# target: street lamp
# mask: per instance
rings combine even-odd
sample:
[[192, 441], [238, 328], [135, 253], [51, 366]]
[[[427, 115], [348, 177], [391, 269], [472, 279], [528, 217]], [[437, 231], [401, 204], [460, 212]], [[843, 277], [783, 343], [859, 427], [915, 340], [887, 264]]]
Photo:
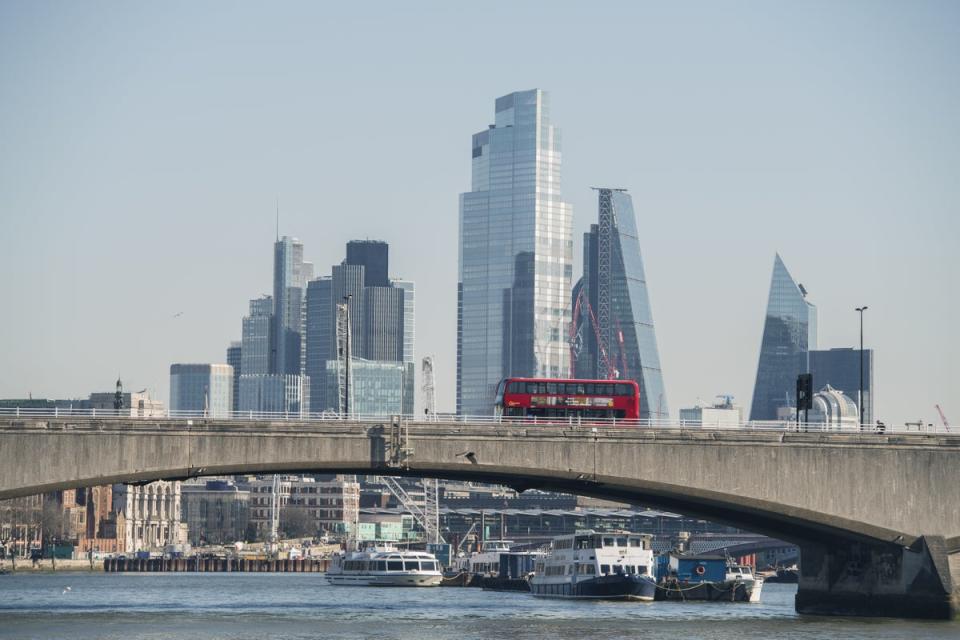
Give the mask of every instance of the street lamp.
[[860, 429], [862, 432], [864, 426], [863, 409], [864, 400], [863, 393], [864, 370], [863, 353], [863, 312], [869, 308], [865, 305], [854, 309], [859, 313], [860, 321], [860, 349], [859, 354], [860, 376], [859, 387], [858, 406]]

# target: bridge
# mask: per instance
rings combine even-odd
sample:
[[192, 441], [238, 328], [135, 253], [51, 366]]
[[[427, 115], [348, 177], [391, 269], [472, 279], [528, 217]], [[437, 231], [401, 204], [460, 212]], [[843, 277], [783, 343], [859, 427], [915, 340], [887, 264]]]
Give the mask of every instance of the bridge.
[[800, 613], [941, 618], [956, 617], [960, 603], [960, 436], [943, 433], [792, 432], [781, 429], [726, 429], [487, 423], [476, 421], [410, 422], [397, 419], [305, 420], [98, 417], [94, 416], [0, 416], [0, 499], [74, 487], [241, 473], [306, 472], [370, 474], [458, 479], [567, 492], [647, 506], [716, 521], [796, 544], [801, 548], [801, 578], [795, 606]]

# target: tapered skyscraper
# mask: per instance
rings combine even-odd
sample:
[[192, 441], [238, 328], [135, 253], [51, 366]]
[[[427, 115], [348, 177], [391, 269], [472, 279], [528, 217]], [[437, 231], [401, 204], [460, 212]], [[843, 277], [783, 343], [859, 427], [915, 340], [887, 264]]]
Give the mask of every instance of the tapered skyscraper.
[[567, 377], [569, 364], [565, 332], [570, 320], [569, 297], [572, 274], [572, 208], [560, 198], [560, 132], [550, 121], [548, 94], [538, 89], [508, 94], [495, 100], [495, 123], [472, 137], [472, 189], [460, 197], [457, 365], [457, 412], [464, 414], [491, 414], [497, 382], [505, 376]]
[[806, 291], [796, 283], [777, 253], [774, 263], [750, 416], [750, 420], [776, 420], [778, 407], [795, 405], [796, 381], [798, 375], [809, 371], [809, 351], [817, 348], [817, 308], [806, 299]]
[[640, 391], [640, 418], [645, 419], [667, 419], [669, 415], [645, 273], [641, 253], [638, 228], [631, 197], [624, 190], [601, 188], [598, 192], [598, 221], [584, 237], [584, 276], [575, 286], [571, 305], [574, 311], [572, 348], [574, 377], [588, 379], [630, 379], [637, 381]]

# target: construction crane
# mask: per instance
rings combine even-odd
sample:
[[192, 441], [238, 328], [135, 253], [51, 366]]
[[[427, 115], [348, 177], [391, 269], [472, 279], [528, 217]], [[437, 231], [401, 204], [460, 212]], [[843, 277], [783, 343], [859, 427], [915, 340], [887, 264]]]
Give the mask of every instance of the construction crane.
[[351, 324], [349, 303], [351, 296], [346, 296], [345, 302], [336, 304], [336, 327], [337, 383], [338, 388], [337, 409], [342, 418], [349, 419], [353, 410], [352, 357]]
[[945, 428], [949, 431], [950, 426], [946, 417], [939, 404], [935, 404], [935, 407], [940, 417], [942, 423]]
[[433, 356], [425, 356], [422, 361], [422, 390], [424, 401], [424, 407], [425, 419], [428, 421], [436, 421], [436, 395], [434, 369]]
[[[582, 339], [578, 342], [577, 338], [582, 330], [583, 323], [577, 323], [581, 315], [586, 315], [593, 330], [598, 347], [600, 359], [600, 363], [604, 369], [605, 379], [614, 379], [618, 377], [615, 366], [609, 359], [604, 342], [601, 337], [600, 328], [593, 310], [588, 300], [584, 298], [582, 288], [574, 305], [570, 331], [569, 342], [571, 350], [571, 361], [570, 365], [571, 375], [574, 369], [574, 362], [582, 344]], [[581, 310], [586, 309], [586, 314]]]

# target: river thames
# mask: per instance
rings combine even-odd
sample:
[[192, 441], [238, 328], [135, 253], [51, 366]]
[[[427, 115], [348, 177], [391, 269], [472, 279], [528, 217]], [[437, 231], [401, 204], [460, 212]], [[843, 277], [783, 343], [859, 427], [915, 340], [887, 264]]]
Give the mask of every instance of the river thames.
[[533, 639], [642, 638], [655, 640], [699, 638], [725, 640], [752, 638], [829, 638], [841, 640], [960, 638], [960, 623], [797, 616], [792, 607], [796, 585], [765, 584], [762, 604], [699, 603], [638, 603], [550, 600], [536, 599], [528, 594], [487, 592], [471, 588], [397, 589], [329, 586], [321, 574], [142, 574], [60, 573], [0, 575], [0, 638], [49, 639], [251, 640], [265, 638], [301, 640], [314, 638], [408, 640], [451, 638], [466, 639]]

